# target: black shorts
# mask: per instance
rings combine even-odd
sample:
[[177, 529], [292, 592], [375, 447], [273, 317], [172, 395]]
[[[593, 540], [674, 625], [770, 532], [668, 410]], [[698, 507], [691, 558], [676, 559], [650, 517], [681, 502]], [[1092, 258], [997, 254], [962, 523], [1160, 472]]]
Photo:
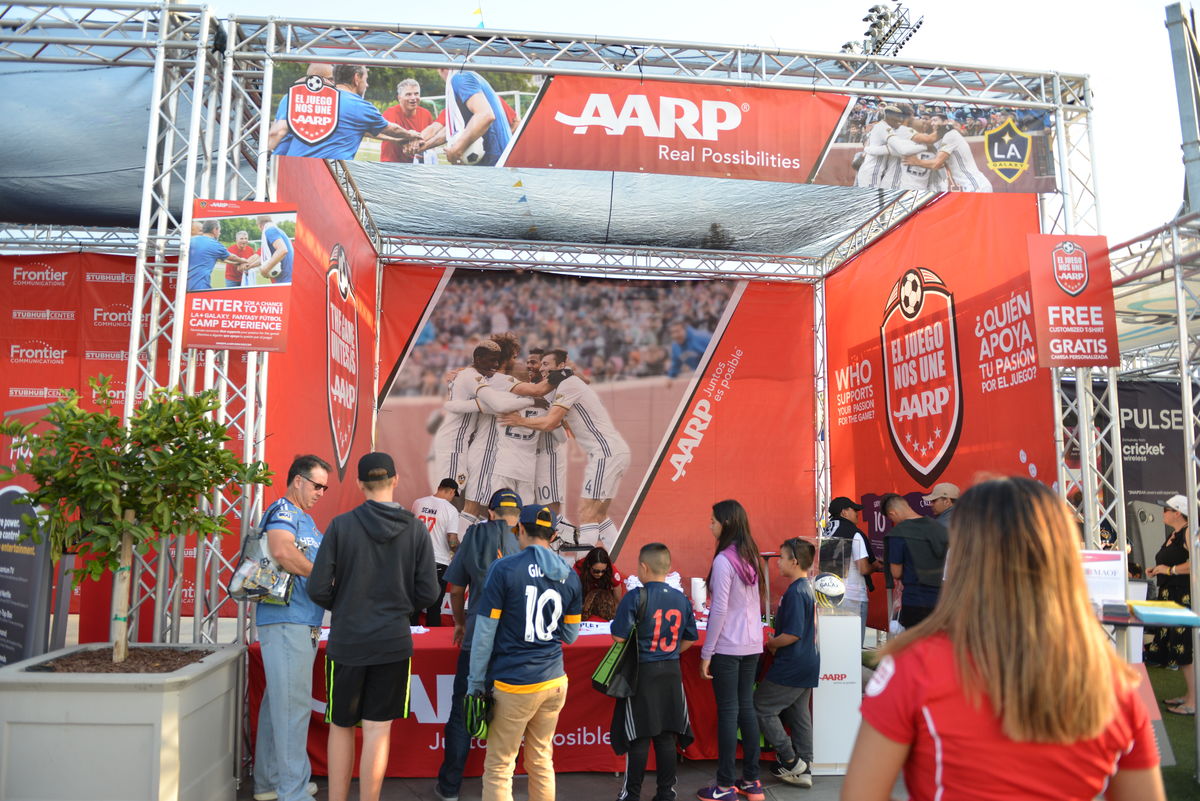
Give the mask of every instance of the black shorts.
[[410, 696], [411, 658], [384, 664], [364, 666], [340, 664], [326, 658], [326, 679], [327, 703], [325, 721], [341, 727], [354, 727], [362, 720], [375, 721], [387, 721], [408, 717]]

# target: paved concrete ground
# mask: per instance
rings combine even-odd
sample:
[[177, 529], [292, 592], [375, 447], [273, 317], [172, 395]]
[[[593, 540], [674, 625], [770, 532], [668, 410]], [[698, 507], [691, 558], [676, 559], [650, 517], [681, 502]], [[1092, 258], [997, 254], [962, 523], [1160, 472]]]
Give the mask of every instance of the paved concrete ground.
[[[614, 801], [620, 788], [620, 777], [607, 773], [559, 773], [557, 783], [557, 797], [566, 801]], [[764, 779], [767, 801], [838, 801], [843, 777], [828, 777], [816, 776], [812, 789], [805, 789]], [[435, 779], [387, 779], [384, 784], [380, 801], [437, 801], [433, 789]], [[716, 761], [684, 761], [679, 765], [677, 791], [679, 801], [691, 801], [696, 791], [710, 782], [715, 774]], [[481, 801], [480, 779], [466, 779], [460, 801]], [[519, 774], [514, 780], [514, 801], [524, 801], [527, 797], [525, 777]], [[653, 795], [653, 772], [648, 772], [641, 796], [648, 801]], [[252, 800], [252, 779], [246, 779], [238, 796], [239, 801]], [[325, 778], [319, 777], [315, 779], [320, 788], [316, 797], [317, 801], [324, 801], [327, 797]], [[357, 781], [351, 785], [350, 799], [357, 799]]]

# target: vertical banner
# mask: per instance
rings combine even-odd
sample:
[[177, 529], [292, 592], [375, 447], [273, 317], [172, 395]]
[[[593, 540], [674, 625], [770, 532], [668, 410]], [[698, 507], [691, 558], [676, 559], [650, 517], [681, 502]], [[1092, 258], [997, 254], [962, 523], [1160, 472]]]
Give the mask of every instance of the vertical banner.
[[1178, 381], [1130, 381], [1120, 380], [1117, 387], [1120, 412], [1124, 490], [1127, 502], [1145, 502], [1159, 507], [1174, 494], [1186, 494], [1185, 472], [1180, 468], [1187, 460], [1183, 436], [1186, 414], [1182, 407], [1182, 393]]
[[10, 664], [45, 652], [51, 582], [49, 548], [48, 542], [36, 543], [21, 539], [29, 530], [21, 518], [24, 513], [32, 513], [33, 509], [24, 499], [25, 491], [17, 487], [5, 487], [0, 490], [0, 665]]
[[1104, 236], [1084, 236], [1029, 234], [1028, 239], [1028, 258], [1036, 323], [1039, 367], [1062, 367], [1117, 366], [1120, 361], [1107, 241]]
[[296, 207], [284, 204], [196, 199], [193, 211], [193, 231], [189, 246], [185, 303], [184, 344], [187, 348], [225, 350], [286, 351], [297, 222]]
[[961, 193], [944, 196], [918, 212], [826, 279], [831, 475], [832, 495], [852, 497], [867, 506], [863, 516], [875, 539], [884, 527], [876, 502], [886, 492], [896, 492], [917, 501], [937, 482], [952, 482], [965, 489], [986, 474], [1022, 475], [1050, 483], [1055, 475], [1052, 392], [1048, 372], [1037, 368], [1033, 303], [1024, 236], [1038, 227], [1036, 199], [1029, 196]]
[[279, 204], [293, 209], [301, 224], [294, 241], [294, 263], [289, 315], [305, 324], [290, 327], [287, 354], [270, 360], [267, 405], [268, 425], [267, 460], [276, 477], [267, 497], [283, 493], [287, 468], [296, 455], [312, 453], [331, 463], [330, 490], [312, 511], [321, 526], [334, 515], [359, 504], [363, 498], [353, 480], [353, 466], [358, 457], [371, 450], [375, 391], [377, 254], [323, 160], [279, 158]]

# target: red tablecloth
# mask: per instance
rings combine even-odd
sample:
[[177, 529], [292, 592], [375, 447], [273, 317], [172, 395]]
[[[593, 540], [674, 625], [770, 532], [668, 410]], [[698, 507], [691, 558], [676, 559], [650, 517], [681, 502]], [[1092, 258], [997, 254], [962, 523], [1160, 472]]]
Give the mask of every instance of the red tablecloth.
[[[410, 717], [394, 723], [387, 777], [435, 777], [442, 761], [442, 730], [449, 713], [458, 650], [451, 642], [452, 628], [443, 627], [415, 636]], [[614, 701], [591, 688], [590, 676], [611, 643], [608, 635], [589, 635], [564, 648], [564, 662], [569, 678], [568, 699], [558, 723], [554, 757], [556, 770], [567, 772], [621, 772], [625, 759], [614, 754], [608, 740]], [[717, 754], [715, 705], [710, 682], [699, 678], [699, 642], [682, 656], [681, 670], [696, 741], [683, 754], [693, 759], [715, 759]], [[313, 669], [313, 713], [309, 731], [308, 750], [314, 775], [327, 775], [326, 745], [328, 728], [323, 719], [325, 701], [324, 660], [325, 643], [321, 643]], [[257, 643], [249, 649], [249, 684], [252, 744], [264, 686], [261, 654]], [[473, 741], [465, 775], [481, 776], [484, 748]]]

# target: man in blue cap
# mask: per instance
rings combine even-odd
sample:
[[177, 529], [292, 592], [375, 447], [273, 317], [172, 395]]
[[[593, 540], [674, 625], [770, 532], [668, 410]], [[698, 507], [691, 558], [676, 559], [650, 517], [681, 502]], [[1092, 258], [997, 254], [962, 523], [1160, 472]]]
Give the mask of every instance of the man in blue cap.
[[457, 550], [443, 577], [450, 595], [454, 626], [453, 642], [460, 646], [449, 717], [443, 731], [444, 755], [435, 790], [436, 796], [443, 801], [454, 801], [458, 798], [470, 745], [470, 738], [464, 720], [463, 707], [471, 656], [471, 643], [476, 617], [482, 610], [482, 604], [472, 602], [469, 611], [465, 607], [465, 596], [469, 588], [473, 598], [481, 597], [488, 568], [499, 558], [517, 553], [520, 549], [515, 533], [519, 525], [522, 501], [518, 494], [506, 487], [494, 492], [489, 501], [489, 520], [471, 525], [464, 534]]
[[467, 686], [470, 694], [480, 696], [489, 677], [493, 681], [494, 715], [489, 729], [483, 781], [483, 801], [512, 801], [512, 779], [518, 752], [524, 744], [529, 801], [552, 801], [556, 798], [553, 759], [553, 742], [559, 714], [565, 703], [568, 682], [561, 647], [574, 641], [578, 635], [582, 606], [582, 589], [578, 576], [568, 563], [550, 549], [557, 522], [555, 513], [545, 504], [523, 507], [517, 536], [522, 552], [498, 560], [489, 571], [478, 606]]

